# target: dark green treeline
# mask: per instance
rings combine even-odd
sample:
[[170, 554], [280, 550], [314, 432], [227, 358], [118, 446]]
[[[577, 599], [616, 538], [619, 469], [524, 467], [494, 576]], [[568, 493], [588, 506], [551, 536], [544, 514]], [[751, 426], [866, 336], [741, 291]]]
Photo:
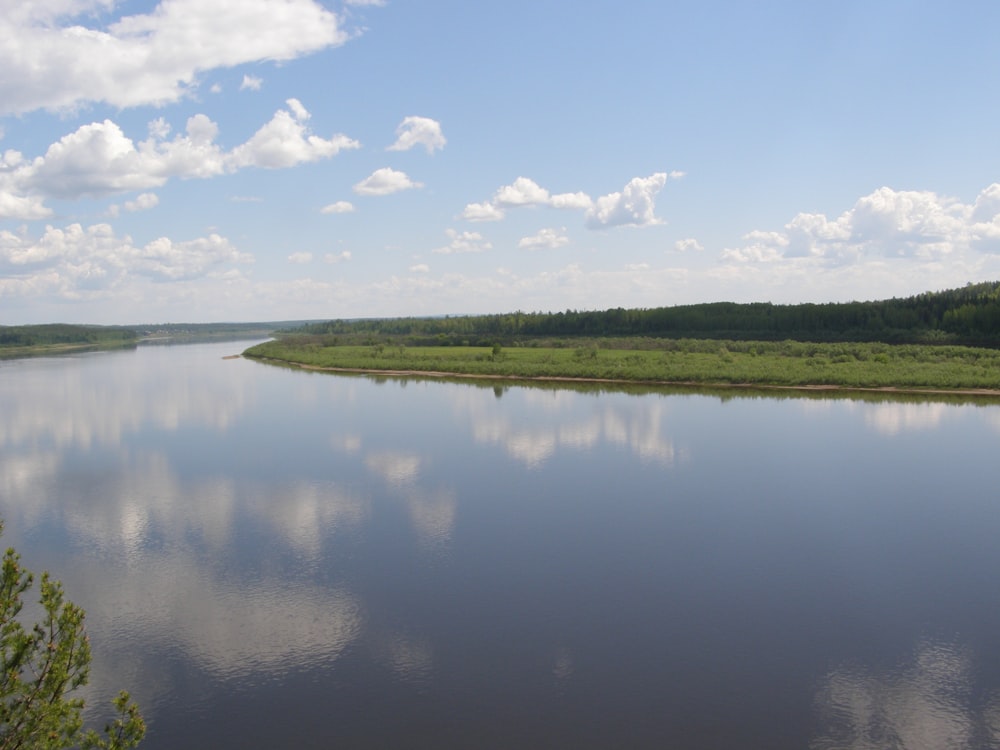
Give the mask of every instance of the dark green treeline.
[[139, 338], [135, 331], [116, 327], [86, 326], [67, 324], [45, 324], [22, 326], [0, 326], [0, 347], [23, 347], [65, 345], [115, 346], [133, 343]]
[[963, 343], [989, 346], [1000, 345], [1000, 281], [972, 284], [959, 289], [924, 293], [913, 297], [865, 302], [783, 305], [767, 303], [744, 304], [724, 302], [667, 307], [632, 309], [616, 308], [603, 311], [517, 312], [504, 314], [418, 318], [335, 320], [301, 326], [295, 333], [352, 338], [358, 335], [404, 337], [412, 344], [475, 344], [487, 341], [511, 342], [525, 339], [551, 337], [610, 337], [713, 338], [737, 340], [878, 341], [893, 343]]

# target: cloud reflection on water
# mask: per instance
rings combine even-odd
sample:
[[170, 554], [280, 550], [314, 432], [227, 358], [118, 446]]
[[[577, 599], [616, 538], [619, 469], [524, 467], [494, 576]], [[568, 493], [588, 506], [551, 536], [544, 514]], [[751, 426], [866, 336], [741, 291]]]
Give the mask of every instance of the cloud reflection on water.
[[365, 464], [369, 469], [382, 477], [386, 482], [395, 487], [400, 487], [412, 484], [416, 481], [420, 471], [421, 459], [417, 454], [384, 451], [371, 453], [365, 455]]
[[[668, 421], [668, 409], [665, 400], [652, 397], [641, 402], [637, 399], [613, 400], [609, 397], [596, 402], [593, 396], [569, 390], [551, 391], [524, 387], [508, 389], [503, 402], [519, 401], [517, 408], [498, 408], [496, 404], [473, 396], [455, 398], [460, 410], [470, 419], [473, 439], [479, 443], [501, 445], [509, 456], [531, 469], [538, 469], [563, 448], [580, 451], [597, 449], [602, 443], [629, 450], [641, 459], [672, 466], [680, 454], [672, 438], [664, 434]], [[581, 420], [581, 402], [587, 405], [593, 403], [597, 408]]]
[[[364, 454], [364, 463], [367, 468], [385, 481], [391, 490], [401, 497], [408, 512], [414, 531], [422, 545], [431, 548], [439, 547], [450, 539], [455, 523], [458, 501], [456, 492], [449, 487], [429, 489], [418, 484], [423, 459], [415, 453], [394, 451], [377, 451], [365, 453], [359, 440], [343, 446], [346, 452], [360, 452]], [[342, 445], [338, 439], [331, 442], [336, 446]]]
[[888, 403], [873, 404], [865, 413], [866, 422], [881, 434], [892, 435], [919, 430], [934, 429], [941, 425], [943, 420], [954, 410], [954, 406], [942, 403]]
[[97, 356], [80, 359], [57, 360], [30, 369], [30, 377], [22, 377], [28, 367], [20, 364], [5, 371], [6, 384], [0, 391], [0, 410], [5, 416], [0, 422], [0, 447], [34, 444], [88, 448], [95, 445], [116, 446], [143, 424], [171, 431], [183, 424], [205, 425], [224, 432], [247, 407], [249, 396], [244, 380], [233, 375], [237, 372], [231, 364], [228, 371], [205, 379], [201, 370], [172, 368], [168, 347], [156, 352], [125, 353], [113, 359]]
[[996, 702], [977, 712], [971, 704], [974, 691], [973, 662], [967, 650], [953, 644], [925, 641], [918, 646], [911, 660], [893, 671], [882, 673], [857, 665], [840, 667], [827, 675], [817, 698], [817, 706], [827, 731], [812, 742], [811, 750], [972, 750], [985, 747], [996, 747], [1000, 739], [1000, 725], [996, 724], [997, 706]]
[[[95, 645], [97, 691], [138, 684], [137, 697], [172, 690], [162, 673], [171, 658], [195, 665], [196, 675], [231, 684], [280, 678], [294, 670], [310, 670], [360, 652], [406, 683], [432, 679], [437, 659], [446, 664], [451, 644], [428, 625], [408, 622], [390, 591], [365, 588], [371, 575], [387, 588], [423, 585], [406, 576], [428, 560], [438, 565], [461, 547], [455, 539], [475, 524], [466, 523], [481, 476], [462, 474], [469, 459], [504, 470], [540, 469], [559, 455], [620, 454], [627, 469], [641, 461], [655, 478], [688, 458], [687, 445], [712, 438], [712, 426], [694, 422], [683, 400], [510, 386], [498, 401], [489, 390], [451, 384], [424, 385], [395, 402], [396, 392], [369, 397], [364, 381], [299, 375], [311, 385], [302, 412], [275, 398], [284, 411], [246, 424], [261, 442], [236, 444], [228, 425], [259, 397], [238, 375], [249, 363], [160, 374], [156, 356], [126, 377], [72, 365], [38, 377], [47, 387], [0, 390], [0, 405], [15, 417], [0, 426], [0, 489], [9, 526], [55, 529], [54, 558], [69, 592], [88, 609]], [[912, 663], [887, 676], [865, 668], [842, 667], [828, 675], [818, 701], [830, 729], [813, 743], [813, 750], [940, 747], [975, 748], [1000, 743], [1000, 702], [975, 712], [969, 705], [970, 659], [961, 649], [924, 643]], [[950, 404], [846, 404], [853, 420], [887, 433], [935, 427], [956, 408]], [[585, 680], [588, 652], [557, 642], [535, 660], [561, 686]], [[219, 432], [200, 444], [212, 451], [211, 461], [164, 435], [194, 426]], [[239, 450], [264, 445], [254, 456], [277, 456], [263, 470]], [[394, 411], [414, 403], [425, 410], [412, 420], [396, 419]], [[395, 544], [376, 548], [378, 533]], [[154, 389], [142, 392], [131, 377]]]

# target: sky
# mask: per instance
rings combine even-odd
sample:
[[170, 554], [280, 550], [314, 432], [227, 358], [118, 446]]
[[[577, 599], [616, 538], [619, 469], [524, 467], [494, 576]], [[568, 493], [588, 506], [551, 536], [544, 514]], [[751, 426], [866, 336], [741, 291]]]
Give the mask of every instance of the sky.
[[58, 322], [102, 324], [262, 321], [655, 307], [717, 301], [794, 303], [886, 299], [1000, 279], [1000, 2], [846, 1], [835, 3], [723, 0], [510, 0], [502, 3], [449, 0], [0, 0], [0, 325]]

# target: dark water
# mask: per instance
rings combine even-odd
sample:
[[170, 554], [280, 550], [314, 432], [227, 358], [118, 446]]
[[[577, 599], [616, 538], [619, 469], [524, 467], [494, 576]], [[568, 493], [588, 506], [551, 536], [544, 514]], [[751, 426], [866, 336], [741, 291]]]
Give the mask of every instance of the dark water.
[[1000, 405], [672, 394], [635, 395], [311, 374], [223, 357], [246, 348], [242, 343], [145, 348], [133, 352], [0, 362], [0, 507], [5, 538], [34, 570], [49, 569], [86, 610], [96, 659], [87, 701], [100, 722], [107, 699], [124, 686], [140, 701], [150, 726], [145, 748], [819, 748], [985, 748], [1000, 743]]

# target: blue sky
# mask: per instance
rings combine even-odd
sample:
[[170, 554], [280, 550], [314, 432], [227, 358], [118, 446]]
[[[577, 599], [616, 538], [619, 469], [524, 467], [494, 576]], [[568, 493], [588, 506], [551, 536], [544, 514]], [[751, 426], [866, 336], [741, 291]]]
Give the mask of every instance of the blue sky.
[[0, 46], [0, 324], [205, 322], [648, 307], [720, 300], [790, 302], [877, 299], [1000, 279], [1000, 46], [995, 43], [1000, 4], [919, 2], [534, 2], [205, 0], [3, 0]]

